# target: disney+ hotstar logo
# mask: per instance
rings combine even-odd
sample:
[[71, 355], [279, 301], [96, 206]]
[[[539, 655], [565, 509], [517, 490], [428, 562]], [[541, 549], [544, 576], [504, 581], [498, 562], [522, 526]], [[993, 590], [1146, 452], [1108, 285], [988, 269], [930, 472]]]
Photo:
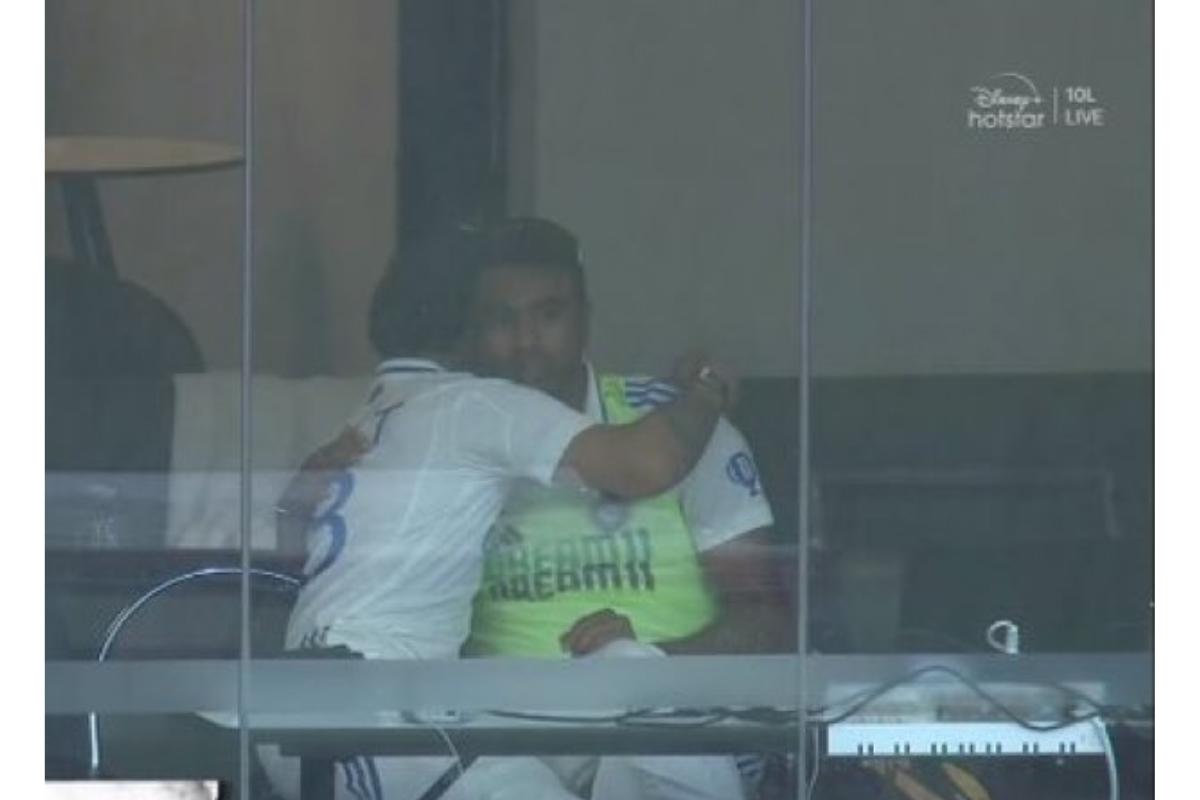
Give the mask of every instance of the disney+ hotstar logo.
[[1100, 128], [1106, 125], [1107, 113], [1097, 100], [1093, 88], [1087, 85], [1053, 86], [1047, 99], [1029, 77], [1019, 72], [1001, 72], [970, 88], [970, 105], [967, 111], [967, 128], [974, 130], [1034, 130], [1060, 126], [1070, 128]]

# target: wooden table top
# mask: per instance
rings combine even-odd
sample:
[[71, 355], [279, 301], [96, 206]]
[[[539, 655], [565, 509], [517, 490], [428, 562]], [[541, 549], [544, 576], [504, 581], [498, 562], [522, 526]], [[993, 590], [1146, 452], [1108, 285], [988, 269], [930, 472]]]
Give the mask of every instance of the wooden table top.
[[51, 176], [123, 176], [201, 171], [233, 167], [242, 163], [243, 155], [241, 149], [228, 143], [193, 140], [112, 136], [47, 136], [46, 140], [45, 173]]

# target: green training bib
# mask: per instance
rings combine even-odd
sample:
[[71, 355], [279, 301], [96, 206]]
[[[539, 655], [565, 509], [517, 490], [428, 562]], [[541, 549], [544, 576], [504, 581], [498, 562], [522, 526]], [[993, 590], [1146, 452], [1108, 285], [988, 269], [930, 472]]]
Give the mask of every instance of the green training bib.
[[[659, 642], [690, 636], [709, 624], [715, 616], [715, 604], [704, 579], [693, 540], [674, 491], [631, 504], [558, 489], [533, 487], [513, 498], [489, 535], [481, 589], [475, 598], [471, 637], [465, 650], [475, 655], [563, 656], [559, 638], [582, 616], [608, 607], [629, 617], [640, 641]], [[612, 424], [633, 422], [645, 412], [629, 405], [624, 377], [607, 375], [598, 377], [605, 416]]]

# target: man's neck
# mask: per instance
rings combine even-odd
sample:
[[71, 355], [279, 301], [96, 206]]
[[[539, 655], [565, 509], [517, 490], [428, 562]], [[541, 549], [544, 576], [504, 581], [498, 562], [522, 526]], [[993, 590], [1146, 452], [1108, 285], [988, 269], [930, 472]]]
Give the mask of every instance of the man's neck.
[[558, 398], [571, 407], [579, 411], [585, 411], [587, 406], [588, 382], [589, 371], [585, 363], [581, 362], [568, 386], [564, 387], [564, 396]]

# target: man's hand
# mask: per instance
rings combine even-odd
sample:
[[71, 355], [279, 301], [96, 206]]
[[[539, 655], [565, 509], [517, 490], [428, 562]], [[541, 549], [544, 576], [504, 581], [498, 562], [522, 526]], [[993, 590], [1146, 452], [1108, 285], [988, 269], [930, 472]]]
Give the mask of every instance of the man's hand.
[[575, 656], [587, 655], [618, 639], [637, 640], [629, 617], [615, 612], [610, 607], [588, 615], [580, 619], [559, 639], [564, 650]]
[[359, 460], [370, 448], [370, 442], [355, 428], [346, 428], [335, 440], [321, 447], [306, 459], [285, 490], [276, 506], [278, 539], [285, 547], [293, 541], [302, 542], [304, 533], [311, 521], [316, 508], [326, 496], [333, 476]]
[[697, 386], [704, 387], [720, 402], [724, 412], [728, 412], [736, 405], [739, 394], [739, 384], [732, 370], [723, 364], [700, 351], [690, 351], [676, 360], [670, 381], [682, 390]]

